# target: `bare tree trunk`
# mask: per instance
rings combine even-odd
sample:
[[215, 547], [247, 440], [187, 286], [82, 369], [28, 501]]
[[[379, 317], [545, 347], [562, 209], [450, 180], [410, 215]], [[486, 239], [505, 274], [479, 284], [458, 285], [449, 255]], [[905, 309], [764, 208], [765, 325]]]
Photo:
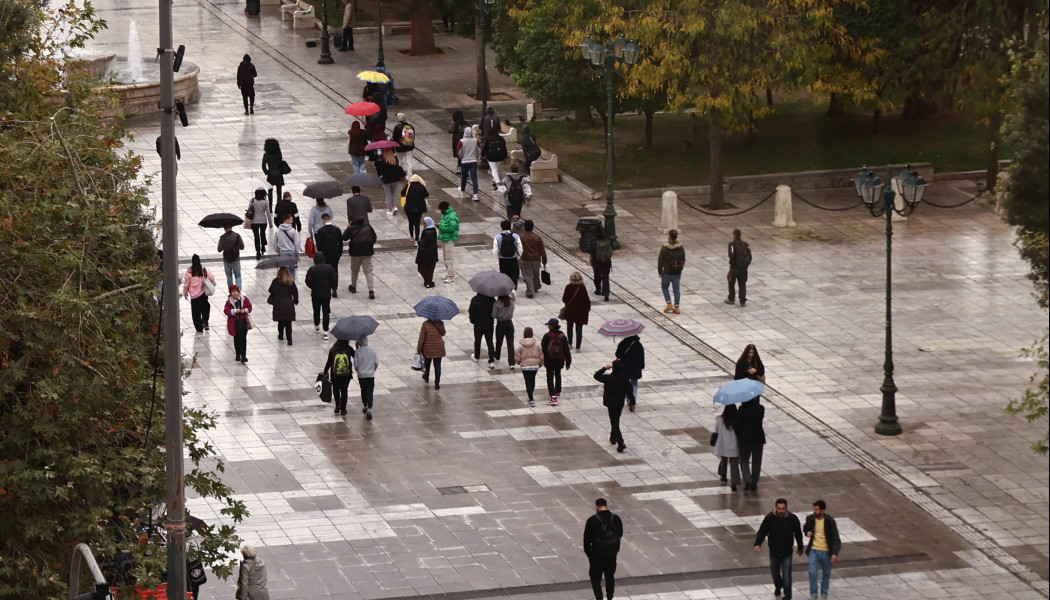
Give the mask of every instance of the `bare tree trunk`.
[[475, 46], [476, 68], [476, 99], [480, 101], [489, 99], [489, 88], [485, 63], [484, 42], [482, 24], [480, 19], [475, 18]]
[[998, 176], [999, 144], [999, 133], [1001, 125], [1002, 114], [995, 110], [989, 120], [989, 135], [990, 139], [985, 182], [986, 190], [993, 191], [996, 187]]
[[723, 129], [719, 113], [713, 110], [710, 115], [710, 126], [709, 130], [710, 140], [710, 207], [715, 210], [725, 208], [722, 161], [722, 147]]
[[768, 108], [773, 108], [774, 104], [773, 90], [770, 88], [766, 88], [765, 93], [766, 91], [766, 102]]
[[409, 0], [408, 5], [411, 22], [411, 52], [413, 56], [436, 54], [437, 50], [434, 38], [429, 5], [429, 0]]
[[840, 94], [836, 93], [832, 93], [830, 97], [826, 116], [830, 118], [837, 118], [845, 116], [845, 105]]
[[653, 124], [655, 111], [651, 110], [644, 111], [645, 119], [645, 147], [647, 151], [651, 151], [653, 146]]
[[873, 115], [873, 127], [872, 134], [874, 135], [878, 133], [881, 120], [882, 111], [879, 109], [875, 109]]
[[589, 128], [594, 126], [594, 120], [590, 106], [578, 106], [575, 110], [574, 122], [581, 127], [587, 127]]

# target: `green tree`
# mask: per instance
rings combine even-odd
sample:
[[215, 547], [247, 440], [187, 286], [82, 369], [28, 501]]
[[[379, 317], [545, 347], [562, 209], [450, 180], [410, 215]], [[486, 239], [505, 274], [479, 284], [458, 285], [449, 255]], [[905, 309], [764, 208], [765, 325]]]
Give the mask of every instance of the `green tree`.
[[[78, 45], [103, 25], [89, 7], [77, 9], [72, 2], [55, 13], [43, 13], [42, 2], [0, 1], [0, 194], [0, 277], [5, 282], [0, 297], [0, 439], [0, 598], [65, 599], [73, 545], [86, 542], [102, 560], [131, 559], [136, 581], [152, 586], [159, 583], [165, 559], [159, 539], [147, 535], [142, 520], [151, 506], [165, 498], [163, 384], [153, 379], [159, 368], [171, 376], [180, 376], [180, 365], [157, 365], [160, 316], [154, 222], [143, 185], [136, 181], [142, 162], [124, 147], [126, 134], [120, 124], [103, 118], [101, 111], [115, 100], [97, 92], [86, 74], [55, 59], [57, 48]], [[191, 465], [185, 482], [200, 495], [218, 498], [225, 504], [224, 512], [236, 521], [247, 513], [216, 475], [200, 465], [215, 453], [197, 434], [213, 425], [210, 415], [187, 410], [185, 438]], [[208, 526], [199, 555], [220, 577], [230, 574], [235, 563], [227, 559], [239, 542], [231, 526]], [[51, 36], [66, 28], [61, 40]]]

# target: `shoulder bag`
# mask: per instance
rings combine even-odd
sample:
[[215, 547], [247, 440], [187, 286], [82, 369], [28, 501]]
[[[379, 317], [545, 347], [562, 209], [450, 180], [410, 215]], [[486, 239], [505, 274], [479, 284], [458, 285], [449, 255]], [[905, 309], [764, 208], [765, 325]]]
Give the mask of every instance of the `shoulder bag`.
[[209, 277], [209, 271], [206, 269], [204, 269], [204, 276], [203, 283], [204, 291], [205, 295], [210, 296], [214, 295], [216, 291], [216, 285]]
[[567, 307], [575, 298], [578, 294], [581, 288], [577, 288], [577, 289], [571, 297], [569, 301], [562, 307], [558, 314], [558, 318], [565, 321], [565, 316]]

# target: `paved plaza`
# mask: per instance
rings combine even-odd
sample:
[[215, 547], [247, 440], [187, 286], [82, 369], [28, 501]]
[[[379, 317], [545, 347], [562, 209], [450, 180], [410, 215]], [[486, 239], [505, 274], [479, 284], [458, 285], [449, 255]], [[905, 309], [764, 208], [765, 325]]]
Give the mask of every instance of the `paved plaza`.
[[[876, 436], [884, 342], [885, 240], [882, 222], [859, 209], [831, 212], [795, 202], [795, 228], [772, 228], [772, 202], [739, 216], [718, 218], [697, 211], [701, 198], [682, 198], [680, 237], [688, 253], [681, 315], [665, 315], [656, 271], [661, 205], [659, 196], [618, 201], [618, 235], [625, 247], [615, 254], [610, 302], [595, 301], [582, 346], [566, 376], [561, 406], [528, 408], [521, 372], [471, 360], [472, 331], [465, 314], [449, 321], [441, 391], [428, 387], [409, 366], [421, 321], [410, 307], [431, 292], [451, 297], [465, 310], [472, 293], [466, 281], [476, 271], [497, 268], [490, 246], [504, 211], [489, 194], [478, 203], [456, 198], [448, 126], [452, 110], [473, 111], [473, 41], [439, 34], [440, 56], [409, 57], [407, 35], [385, 37], [386, 63], [396, 78], [402, 109], [417, 128], [416, 170], [429, 185], [432, 217], [439, 201], [450, 200], [462, 217], [456, 283], [424, 289], [404, 219], [377, 209], [376, 300], [344, 292], [350, 269], [345, 259], [332, 317], [372, 314], [381, 324], [372, 341], [380, 357], [373, 422], [354, 410], [340, 418], [311, 388], [330, 347], [314, 331], [302, 273], [294, 346], [279, 343], [265, 298], [274, 271], [255, 271], [253, 257], [244, 261], [244, 288], [257, 307], [245, 365], [238, 364], [216, 299], [208, 335], [194, 335], [187, 303], [182, 304], [182, 348], [191, 366], [185, 403], [217, 412], [218, 426], [206, 436], [226, 466], [223, 477], [252, 512], [237, 530], [265, 559], [274, 600], [518, 597], [524, 599], [591, 598], [581, 530], [599, 495], [624, 519], [626, 533], [619, 563], [617, 598], [655, 600], [772, 598], [766, 550], [754, 554], [755, 528], [781, 495], [801, 517], [822, 497], [841, 526], [844, 548], [832, 579], [832, 598], [1046, 598], [1050, 592], [1048, 462], [1028, 448], [1047, 428], [1004, 413], [1004, 404], [1021, 393], [1036, 364], [1018, 356], [1047, 327], [1007, 228], [990, 209], [973, 202], [950, 210], [926, 206], [895, 226], [893, 286], [897, 408], [905, 433], [896, 437]], [[224, 285], [216, 232], [195, 226], [210, 211], [244, 212], [248, 196], [236, 182], [259, 176], [263, 139], [276, 136], [293, 171], [287, 178], [304, 217], [313, 201], [298, 195], [306, 182], [341, 178], [351, 172], [343, 106], [360, 98], [355, 73], [375, 65], [375, 33], [357, 33], [357, 52], [333, 53], [337, 64], [321, 67], [305, 41], [319, 34], [282, 25], [276, 6], [264, 6], [262, 17], [244, 17], [241, 0], [175, 2], [175, 40], [201, 68], [201, 101], [189, 107], [190, 128], [178, 128], [180, 261], [197, 252]], [[767, 368], [765, 461], [758, 491], [734, 493], [719, 485], [708, 441], [717, 411], [710, 401], [747, 343], [757, 344]], [[578, 217], [599, 216], [604, 205], [571, 185], [534, 184], [535, 200], [526, 213], [546, 240], [554, 286], [517, 302], [516, 336], [557, 314], [570, 272], [590, 273], [574, 228]], [[621, 317], [643, 321], [646, 363], [637, 412], [623, 415], [626, 453], [608, 445], [608, 421], [593, 372], [611, 359], [617, 341], [597, 334], [601, 322]], [[146, 49], [157, 45], [155, 3], [100, 0], [96, 6], [111, 28], [90, 45], [122, 52], [128, 21], [134, 18]], [[725, 305], [726, 244], [739, 227], [754, 252], [746, 308]], [[156, 119], [135, 119], [133, 146], [155, 177], [152, 199], [160, 202]], [[234, 76], [242, 54], [250, 53], [259, 72], [255, 115], [243, 116]], [[962, 179], [932, 184], [926, 198], [943, 205], [960, 204], [978, 192], [973, 181]], [[492, 68], [493, 87], [511, 99], [493, 103], [514, 122], [527, 99]], [[856, 200], [851, 189], [798, 191], [823, 208], [845, 207]], [[189, 510], [209, 522], [221, 522], [218, 504], [190, 497]], [[231, 598], [234, 585], [211, 577], [201, 598]], [[803, 559], [795, 559], [795, 598], [809, 591]], [[770, 191], [728, 198], [739, 208], [759, 202]], [[339, 227], [346, 226], [344, 198], [332, 201]], [[351, 409], [359, 397], [356, 381], [351, 386]], [[366, 190], [380, 210], [380, 191]]]

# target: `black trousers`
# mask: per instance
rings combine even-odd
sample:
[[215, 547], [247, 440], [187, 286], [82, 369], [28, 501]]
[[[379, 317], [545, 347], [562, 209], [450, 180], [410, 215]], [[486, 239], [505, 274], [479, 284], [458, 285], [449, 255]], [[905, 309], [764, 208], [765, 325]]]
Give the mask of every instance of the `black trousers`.
[[197, 332], [203, 332], [204, 327], [209, 325], [210, 312], [211, 308], [209, 297], [204, 293], [199, 296], [191, 299], [190, 303], [191, 307], [191, 315], [193, 324]]
[[730, 277], [728, 281], [728, 300], [733, 301], [735, 297], [734, 283], [738, 284], [739, 290], [739, 296], [741, 304], [746, 303], [746, 284], [748, 276], [746, 269], [742, 270], [737, 270], [735, 269], [730, 271]]
[[534, 401], [534, 392], [538, 370], [524, 370], [523, 368], [522, 372], [526, 386], [527, 395], [530, 401]]
[[620, 428], [620, 420], [623, 409], [623, 403], [615, 406], [607, 406], [608, 410], [610, 423], [610, 441], [620, 444], [624, 443], [623, 437]]
[[242, 359], [246, 358], [246, 342], [247, 330], [245, 330], [236, 334], [233, 339], [234, 343], [235, 352], [237, 359]]
[[342, 44], [341, 49], [345, 51], [354, 51], [354, 47], [353, 28], [349, 27], [344, 27], [342, 33]]
[[610, 293], [609, 288], [609, 278], [611, 270], [611, 263], [603, 263], [595, 261], [592, 266], [593, 270], [593, 277], [596, 295], [604, 296], [607, 300]]
[[474, 357], [479, 361], [482, 337], [485, 340], [488, 354], [487, 357], [489, 362], [494, 361], [493, 332], [493, 323], [491, 320], [486, 323], [478, 324], [474, 324]]
[[338, 290], [338, 271], [339, 267], [340, 257], [331, 258], [327, 256], [326, 257], [325, 263], [332, 266], [336, 276], [333, 277], [332, 288], [333, 293], [336, 293]]
[[278, 331], [278, 339], [280, 340], [285, 339], [286, 335], [288, 343], [290, 346], [292, 343], [292, 321], [277, 321]]
[[242, 98], [244, 106], [245, 111], [253, 110], [254, 106], [255, 94], [254, 89], [249, 89], [241, 88]]
[[507, 215], [507, 219], [510, 220], [515, 216], [520, 216], [524, 205], [522, 204], [506, 204]]
[[331, 379], [333, 394], [335, 405], [335, 410], [341, 412], [346, 410], [348, 398], [348, 388], [352, 377], [332, 377]]
[[420, 232], [420, 225], [423, 213], [415, 211], [410, 211], [406, 210], [405, 213], [408, 223], [408, 227], [409, 237], [415, 241], [419, 240]]
[[561, 394], [562, 381], [561, 374], [561, 368], [546, 367], [546, 373], [547, 385], [549, 394], [552, 398]]
[[313, 316], [315, 327], [321, 325], [323, 320], [323, 331], [327, 332], [329, 329], [331, 297], [320, 298], [312, 297], [313, 312]]
[[266, 233], [267, 223], [257, 224], [252, 223], [251, 227], [253, 235], [256, 253], [261, 254], [265, 253], [266, 247]]
[[499, 258], [499, 271], [512, 279], [515, 285], [516, 290], [520, 276], [520, 266], [519, 268], [518, 258], [508, 259]]
[[442, 357], [437, 357], [435, 358], [424, 358], [424, 364], [423, 377], [425, 380], [429, 380], [430, 369], [432, 363], [434, 368], [434, 383], [439, 385], [441, 376], [441, 369]]
[[373, 402], [375, 385], [375, 381], [374, 377], [370, 378], [358, 378], [360, 387], [362, 402], [362, 406], [370, 410], [373, 406]]
[[614, 594], [615, 586], [616, 555], [605, 556], [593, 554], [588, 556], [589, 562], [589, 575], [596, 600], [603, 600], [601, 585], [603, 575], [605, 579], [606, 594], [608, 599], [612, 599]]
[[495, 347], [494, 357], [496, 361], [500, 360], [502, 347], [505, 339], [508, 353], [508, 362], [509, 366], [514, 366], [514, 332], [513, 321], [497, 321], [495, 329]]

